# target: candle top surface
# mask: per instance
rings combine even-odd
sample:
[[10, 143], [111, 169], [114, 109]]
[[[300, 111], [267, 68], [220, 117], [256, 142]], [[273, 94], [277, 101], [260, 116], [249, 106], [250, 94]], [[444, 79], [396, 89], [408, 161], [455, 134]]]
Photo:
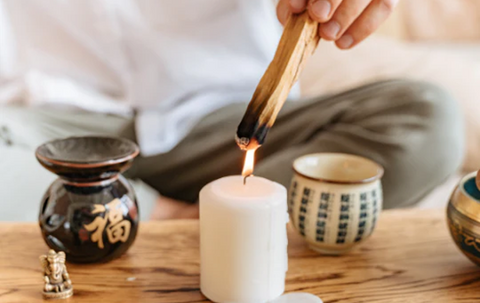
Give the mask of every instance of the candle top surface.
[[227, 198], [244, 198], [259, 199], [271, 197], [280, 194], [284, 194], [286, 190], [284, 187], [279, 184], [264, 178], [253, 176], [247, 178], [244, 185], [244, 177], [240, 176], [229, 176], [217, 180], [212, 183], [212, 192], [219, 196]]

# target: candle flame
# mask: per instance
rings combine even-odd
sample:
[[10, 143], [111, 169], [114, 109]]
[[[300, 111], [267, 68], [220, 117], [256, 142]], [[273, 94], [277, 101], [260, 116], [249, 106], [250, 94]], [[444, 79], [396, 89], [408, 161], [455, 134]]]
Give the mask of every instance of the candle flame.
[[244, 165], [242, 173], [242, 176], [246, 177], [253, 174], [254, 166], [255, 151], [253, 148], [252, 150], [248, 150], [246, 153]]

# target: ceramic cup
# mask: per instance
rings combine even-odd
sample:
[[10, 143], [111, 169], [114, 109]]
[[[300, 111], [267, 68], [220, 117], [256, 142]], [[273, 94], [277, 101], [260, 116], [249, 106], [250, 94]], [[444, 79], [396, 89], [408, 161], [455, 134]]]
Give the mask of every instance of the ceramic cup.
[[382, 193], [381, 180], [384, 170], [380, 165], [368, 159], [355, 155], [332, 153], [321, 153], [302, 156], [293, 162], [294, 174], [289, 193], [289, 212], [293, 225], [306, 240], [311, 248], [320, 253], [337, 255], [347, 252], [370, 236], [374, 230], [378, 216], [382, 208]]

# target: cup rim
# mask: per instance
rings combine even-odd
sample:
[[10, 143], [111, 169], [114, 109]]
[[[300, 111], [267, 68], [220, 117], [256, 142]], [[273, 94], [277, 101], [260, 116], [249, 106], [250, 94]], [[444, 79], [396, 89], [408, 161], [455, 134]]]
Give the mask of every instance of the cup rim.
[[461, 181], [460, 179], [460, 183], [459, 187], [461, 191], [465, 196], [474, 201], [478, 203], [480, 203], [480, 201], [469, 193], [467, 191], [465, 188], [465, 183], [471, 179], [476, 177], [478, 172], [479, 171], [474, 171], [462, 177]]
[[[133, 142], [127, 139], [118, 137], [108, 136], [74, 136], [65, 138], [52, 140], [41, 145], [36, 149], [35, 154], [40, 163], [44, 163], [47, 165], [57, 165], [61, 167], [77, 168], [79, 169], [96, 168], [109, 166], [127, 162], [137, 157], [140, 151], [138, 146]], [[114, 154], [110, 159], [98, 160], [68, 160], [54, 156], [48, 156], [44, 151], [47, 146], [69, 141], [86, 141], [91, 140], [107, 140], [119, 142], [128, 146], [130, 150], [122, 154]]]
[[[365, 157], [360, 156], [351, 154], [343, 153], [313, 153], [304, 155], [298, 158], [293, 161], [292, 167], [295, 173], [304, 178], [312, 180], [326, 183], [339, 184], [346, 184], [350, 185], [371, 183], [378, 180], [382, 178], [384, 174], [384, 170], [383, 166], [372, 160]], [[329, 178], [315, 177], [309, 176], [301, 172], [296, 168], [296, 164], [301, 161], [308, 157], [330, 157], [332, 156], [342, 156], [350, 158], [354, 158], [359, 159], [375, 166], [377, 170], [377, 172], [374, 176], [357, 180], [337, 180]]]

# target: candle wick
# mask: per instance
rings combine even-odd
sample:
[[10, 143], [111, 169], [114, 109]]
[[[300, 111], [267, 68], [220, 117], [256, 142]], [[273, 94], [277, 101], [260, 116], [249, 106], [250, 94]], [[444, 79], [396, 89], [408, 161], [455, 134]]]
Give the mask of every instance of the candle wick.
[[249, 174], [245, 176], [244, 177], [243, 184], [246, 185], [246, 182], [247, 178], [253, 176], [253, 174]]

